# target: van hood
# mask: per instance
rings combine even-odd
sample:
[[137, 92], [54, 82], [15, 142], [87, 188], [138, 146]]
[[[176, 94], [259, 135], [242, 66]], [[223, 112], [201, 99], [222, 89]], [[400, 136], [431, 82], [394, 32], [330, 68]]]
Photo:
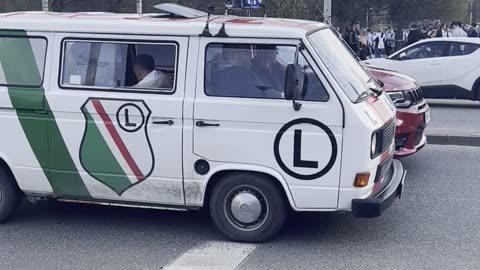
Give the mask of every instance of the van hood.
[[384, 85], [383, 87], [386, 92], [404, 91], [418, 88], [417, 82], [412, 78], [408, 76], [394, 71], [367, 66], [366, 65], [366, 69], [371, 72], [373, 76], [381, 81]]

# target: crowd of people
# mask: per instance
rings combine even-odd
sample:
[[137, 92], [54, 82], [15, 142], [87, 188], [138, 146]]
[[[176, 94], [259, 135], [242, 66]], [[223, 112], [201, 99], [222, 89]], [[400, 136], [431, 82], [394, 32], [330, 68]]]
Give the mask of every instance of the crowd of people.
[[[348, 27], [344, 33], [343, 38], [355, 54], [362, 60], [385, 57], [395, 52], [396, 50], [396, 37], [393, 29], [389, 28], [385, 31], [373, 32], [373, 34], [369, 28], [362, 29], [359, 22], [353, 22], [351, 27]], [[412, 24], [408, 32], [404, 38], [405, 43], [407, 46], [423, 39], [442, 37], [466, 37], [479, 38], [480, 34], [476, 24], [468, 25], [457, 21], [455, 21], [449, 24], [444, 23], [436, 27], [432, 24], [419, 28], [416, 24]]]
[[383, 57], [390, 54], [394, 52], [396, 44], [395, 33], [392, 28], [388, 28], [386, 32], [381, 31], [372, 33], [370, 29], [361, 29], [359, 22], [354, 22], [351, 28], [347, 28], [343, 37], [353, 52], [362, 60], [373, 58], [378, 58]]
[[415, 24], [411, 24], [410, 30], [406, 39], [406, 44], [409, 45], [414, 43], [420, 40], [428, 38], [449, 37], [464, 37], [479, 38], [480, 36], [476, 22], [471, 25], [463, 24], [459, 21], [455, 21], [450, 24], [443, 23], [436, 29], [433, 24], [429, 24], [428, 26], [424, 26], [420, 28]]

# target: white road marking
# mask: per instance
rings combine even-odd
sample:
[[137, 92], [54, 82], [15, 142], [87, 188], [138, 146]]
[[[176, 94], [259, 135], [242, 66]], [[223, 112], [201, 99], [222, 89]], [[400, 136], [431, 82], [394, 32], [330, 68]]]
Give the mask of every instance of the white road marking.
[[256, 247], [255, 245], [247, 244], [223, 242], [217, 242], [211, 241], [199, 246], [191, 249], [187, 251], [170, 265], [163, 268], [165, 270], [234, 270], [254, 251]]

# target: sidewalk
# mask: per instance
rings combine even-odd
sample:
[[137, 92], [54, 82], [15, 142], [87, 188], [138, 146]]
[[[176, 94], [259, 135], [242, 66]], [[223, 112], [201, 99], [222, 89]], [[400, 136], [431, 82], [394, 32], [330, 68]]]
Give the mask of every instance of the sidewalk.
[[429, 123], [426, 130], [429, 144], [448, 145], [473, 146], [480, 146], [480, 103], [475, 101], [455, 100], [428, 100], [432, 113], [432, 122]]
[[428, 140], [427, 140], [429, 144], [440, 145], [449, 145], [470, 146], [475, 146], [480, 147], [480, 132], [463, 132], [448, 130], [427, 130], [427, 136]]

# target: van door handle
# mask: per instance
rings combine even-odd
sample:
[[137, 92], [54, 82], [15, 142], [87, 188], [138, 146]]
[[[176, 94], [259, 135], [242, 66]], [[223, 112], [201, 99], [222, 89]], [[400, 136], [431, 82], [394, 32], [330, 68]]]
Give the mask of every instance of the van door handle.
[[174, 124], [174, 121], [172, 120], [167, 120], [165, 121], [153, 121], [153, 124], [162, 125], [168, 125], [170, 126]]
[[48, 114], [48, 111], [47, 110], [43, 110], [39, 109], [41, 110], [35, 110], [35, 113], [40, 114]]
[[217, 123], [218, 124], [207, 123], [203, 121], [197, 121], [196, 124], [197, 127], [217, 127], [221, 125]]

